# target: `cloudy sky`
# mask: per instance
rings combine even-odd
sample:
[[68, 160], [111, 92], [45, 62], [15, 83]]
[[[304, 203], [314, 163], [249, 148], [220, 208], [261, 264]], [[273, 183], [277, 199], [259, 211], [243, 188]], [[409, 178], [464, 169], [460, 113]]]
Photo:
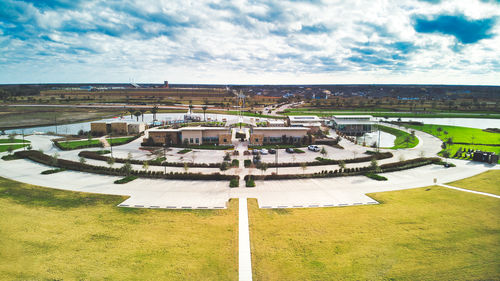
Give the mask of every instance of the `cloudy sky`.
[[24, 1], [0, 0], [0, 83], [103, 82], [151, 82], [160, 83], [165, 80], [175, 83], [266, 84], [402, 83], [409, 84], [475, 84], [500, 85], [500, 0], [363, 0], [231, 0], [196, 1], [184, 0], [173, 1], [165, 0], [30, 0]]

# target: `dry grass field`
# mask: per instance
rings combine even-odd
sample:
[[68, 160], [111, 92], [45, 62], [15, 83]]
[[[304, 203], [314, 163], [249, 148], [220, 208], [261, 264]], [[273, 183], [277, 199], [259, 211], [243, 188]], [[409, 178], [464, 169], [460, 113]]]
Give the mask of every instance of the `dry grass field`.
[[500, 200], [494, 198], [434, 186], [425, 188], [369, 194], [383, 204], [367, 206], [301, 209], [259, 209], [255, 200], [249, 201], [249, 208], [253, 271], [255, 280], [500, 280], [500, 274], [500, 221], [497, 216], [500, 212]]
[[500, 170], [490, 170], [475, 176], [461, 180], [449, 183], [448, 184], [452, 186], [478, 191], [499, 195], [500, 195]]
[[231, 199], [228, 210], [159, 210], [119, 208], [114, 206], [123, 201], [125, 197], [72, 192], [38, 187], [0, 178], [0, 280], [236, 280], [238, 263], [237, 254], [237, 201]]

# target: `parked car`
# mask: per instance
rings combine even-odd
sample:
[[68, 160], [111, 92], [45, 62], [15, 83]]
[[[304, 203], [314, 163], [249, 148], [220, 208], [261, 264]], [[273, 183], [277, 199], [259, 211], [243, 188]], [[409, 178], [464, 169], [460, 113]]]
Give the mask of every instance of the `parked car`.
[[276, 154], [276, 150], [274, 149], [268, 149], [269, 154]]
[[267, 155], [268, 154], [268, 150], [266, 149], [261, 149], [260, 152], [262, 155]]
[[319, 152], [321, 150], [319, 146], [315, 145], [309, 145], [308, 148], [308, 150], [316, 152]]
[[289, 153], [294, 153], [294, 149], [292, 148], [286, 148], [286, 152]]
[[252, 152], [253, 155], [258, 155], [260, 152], [261, 151], [257, 149], [253, 149]]

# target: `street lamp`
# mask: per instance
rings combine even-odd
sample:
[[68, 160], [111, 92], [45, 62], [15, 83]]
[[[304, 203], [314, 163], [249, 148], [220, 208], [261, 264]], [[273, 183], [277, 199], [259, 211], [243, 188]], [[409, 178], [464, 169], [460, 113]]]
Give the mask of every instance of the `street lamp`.
[[278, 174], [278, 151], [279, 147], [280, 146], [276, 145], [276, 152], [275, 156], [276, 168], [276, 174]]

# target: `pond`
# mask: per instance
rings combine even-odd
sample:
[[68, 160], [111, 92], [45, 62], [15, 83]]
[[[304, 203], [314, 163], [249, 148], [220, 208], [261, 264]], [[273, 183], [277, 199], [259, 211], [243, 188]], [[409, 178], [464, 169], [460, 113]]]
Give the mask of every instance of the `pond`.
[[[44, 133], [55, 132], [61, 134], [76, 134], [81, 130], [86, 131], [90, 131], [90, 123], [95, 122], [114, 122], [119, 121], [136, 122], [137, 120], [135, 116], [126, 115], [121, 118], [120, 117], [110, 118], [89, 122], [84, 122], [69, 124], [54, 126], [56, 125], [48, 126], [43, 126], [20, 129], [5, 130], [6, 134], [16, 133], [20, 135], [24, 129], [24, 134]], [[206, 114], [206, 119], [213, 121], [222, 121], [224, 118], [229, 124], [239, 122], [239, 116], [235, 115], [211, 114]], [[168, 121], [183, 120], [185, 113], [159, 113], [155, 115], [158, 121]], [[153, 120], [153, 115], [149, 113], [150, 114], [144, 114], [143, 118], [139, 117], [138, 121], [141, 122], [151, 123]], [[254, 117], [243, 116], [242, 122], [249, 123], [251, 118], [258, 119]], [[203, 113], [194, 113], [193, 116], [199, 116], [203, 121]], [[268, 120], [265, 118], [259, 118], [261, 120]]]

